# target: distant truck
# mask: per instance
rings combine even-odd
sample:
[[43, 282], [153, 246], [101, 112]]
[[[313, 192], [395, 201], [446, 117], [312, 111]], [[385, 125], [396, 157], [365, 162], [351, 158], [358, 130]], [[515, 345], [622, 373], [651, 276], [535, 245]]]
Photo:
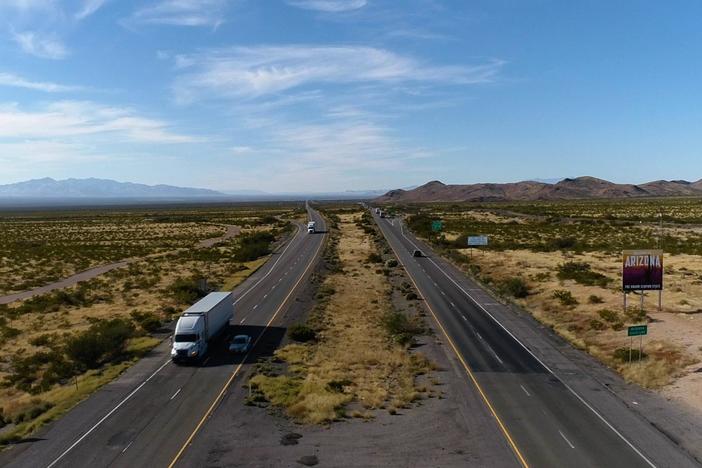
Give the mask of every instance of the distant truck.
[[315, 233], [316, 231], [316, 225], [315, 221], [309, 221], [307, 225], [307, 232], [310, 233]]
[[172, 343], [171, 356], [173, 362], [199, 362], [207, 352], [209, 343], [226, 329], [233, 314], [233, 297], [231, 292], [212, 292], [186, 310], [177, 321]]

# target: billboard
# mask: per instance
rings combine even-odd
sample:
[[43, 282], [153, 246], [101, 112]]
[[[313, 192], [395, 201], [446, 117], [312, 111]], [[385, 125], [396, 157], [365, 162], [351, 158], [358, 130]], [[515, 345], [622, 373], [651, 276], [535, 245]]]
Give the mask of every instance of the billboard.
[[663, 290], [663, 250], [628, 250], [623, 252], [623, 291], [644, 290]]
[[468, 246], [487, 246], [488, 244], [488, 237], [486, 236], [468, 236], [467, 243]]

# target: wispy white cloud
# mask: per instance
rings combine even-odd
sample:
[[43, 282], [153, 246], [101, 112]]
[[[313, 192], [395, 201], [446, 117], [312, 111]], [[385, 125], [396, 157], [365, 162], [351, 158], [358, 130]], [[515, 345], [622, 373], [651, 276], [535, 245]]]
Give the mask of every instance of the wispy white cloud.
[[65, 58], [69, 53], [67, 49], [60, 39], [52, 36], [45, 36], [33, 31], [23, 31], [25, 32], [13, 33], [12, 36], [13, 40], [17, 43], [24, 52], [41, 58], [45, 58], [57, 60]]
[[81, 87], [64, 85], [51, 82], [47, 82], [33, 81], [11, 73], [6, 73], [0, 72], [0, 86], [5, 86], [22, 88], [46, 92], [52, 93], [63, 92], [72, 92], [81, 90]]
[[173, 132], [165, 122], [141, 116], [130, 108], [105, 106], [85, 101], [59, 101], [47, 105], [38, 110], [22, 110], [15, 104], [0, 105], [0, 139], [40, 139], [69, 138], [73, 137], [117, 135], [126, 141], [150, 143], [185, 143], [197, 141], [194, 137]]
[[79, 9], [74, 16], [78, 21], [85, 19], [93, 14], [106, 4], [108, 0], [83, 0], [82, 4]]
[[311, 46], [291, 45], [280, 46], [237, 47], [188, 55], [177, 56], [176, 65], [185, 72], [175, 82], [174, 89], [178, 100], [187, 102], [205, 93], [228, 96], [234, 98], [251, 98], [278, 93], [298, 87], [316, 85], [379, 83], [425, 82], [461, 85], [487, 83], [495, 80], [504, 63], [497, 59], [474, 65], [448, 66], [436, 66], [423, 63], [411, 57], [400, 55], [384, 49], [358, 46]]
[[147, 24], [156, 24], [178, 26], [199, 26], [218, 27], [224, 20], [224, 11], [227, 4], [226, 0], [162, 0], [137, 10], [133, 14], [128, 22]]
[[367, 0], [286, 0], [286, 4], [300, 8], [325, 12], [341, 12], [355, 10], [362, 8], [368, 4]]

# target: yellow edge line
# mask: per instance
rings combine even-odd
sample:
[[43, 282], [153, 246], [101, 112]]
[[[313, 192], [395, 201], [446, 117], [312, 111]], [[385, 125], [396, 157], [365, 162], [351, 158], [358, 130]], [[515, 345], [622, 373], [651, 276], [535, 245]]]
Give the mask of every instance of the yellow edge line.
[[[478, 391], [486, 405], [497, 422], [502, 432], [521, 464], [525, 468], [530, 468], [510, 434], [495, 410], [486, 394], [475, 377], [470, 367], [464, 359], [435, 313], [428, 301], [423, 299], [435, 321], [440, 328], [443, 334], [446, 338], [449, 344], [465, 369], [472, 382]], [[396, 257], [403, 267], [417, 290], [425, 297], [421, 290], [415, 281], [412, 275], [401, 260], [393, 246], [388, 242]]]
[[[241, 369], [244, 363], [259, 341], [264, 334], [266, 330], [264, 329], [258, 337], [249, 351], [244, 357], [243, 362], [238, 365], [219, 393], [195, 428], [169, 465], [168, 468], [173, 468], [192, 441], [217, 405]], [[266, 325], [265, 328], [268, 328], [286, 304], [288, 300], [299, 284], [305, 277], [308, 271], [313, 265], [318, 254], [324, 244], [323, 240], [303, 273], [283, 301]]]

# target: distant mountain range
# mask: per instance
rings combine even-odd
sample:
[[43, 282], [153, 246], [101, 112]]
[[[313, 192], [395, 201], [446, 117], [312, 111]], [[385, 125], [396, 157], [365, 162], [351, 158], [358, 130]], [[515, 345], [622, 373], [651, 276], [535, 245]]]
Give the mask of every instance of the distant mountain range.
[[691, 182], [680, 180], [670, 181], [660, 180], [639, 185], [629, 184], [619, 184], [596, 178], [587, 177], [567, 178], [555, 183], [547, 183], [535, 181], [527, 181], [501, 184], [487, 183], [464, 185], [447, 185], [435, 180], [412, 190], [395, 189], [374, 200], [379, 203], [465, 202], [470, 201], [523, 201], [573, 199], [652, 197], [691, 196], [702, 196], [702, 179], [696, 182]]
[[212, 190], [195, 188], [188, 188], [165, 185], [149, 185], [94, 178], [57, 180], [50, 178], [43, 178], [5, 185], [0, 185], [0, 198], [26, 198], [49, 199], [87, 198], [94, 199], [108, 198], [149, 199], [179, 199], [224, 197], [225, 194]]

